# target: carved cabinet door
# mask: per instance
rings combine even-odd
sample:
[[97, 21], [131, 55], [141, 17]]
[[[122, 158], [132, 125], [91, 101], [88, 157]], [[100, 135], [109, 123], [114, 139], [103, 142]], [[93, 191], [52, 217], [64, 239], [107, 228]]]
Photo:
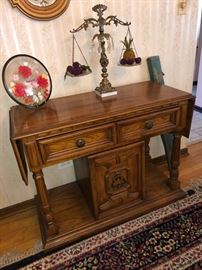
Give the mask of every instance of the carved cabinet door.
[[121, 147], [115, 150], [101, 153], [101, 154], [94, 155], [89, 157], [90, 174], [90, 182], [92, 194], [92, 198], [94, 214], [96, 218], [111, 214], [120, 209], [120, 211], [133, 206], [143, 200], [145, 187], [144, 182], [144, 142], [140, 142], [129, 146]]

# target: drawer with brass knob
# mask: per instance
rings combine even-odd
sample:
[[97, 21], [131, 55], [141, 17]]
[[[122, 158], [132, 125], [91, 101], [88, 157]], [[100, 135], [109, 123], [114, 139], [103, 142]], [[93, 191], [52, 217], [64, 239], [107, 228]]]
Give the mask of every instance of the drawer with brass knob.
[[58, 161], [62, 161], [68, 159], [77, 158], [83, 155], [86, 155], [94, 153], [103, 149], [104, 150], [110, 149], [112, 147], [116, 144], [116, 139], [115, 128], [114, 124], [106, 124], [108, 125], [103, 125], [96, 128], [91, 128], [84, 130], [70, 133], [55, 137], [51, 137], [47, 139], [43, 139], [38, 141], [39, 150], [41, 154], [42, 161], [44, 165], [58, 163]]
[[180, 121], [180, 107], [179, 107], [168, 110], [164, 112], [160, 112], [154, 113], [148, 116], [136, 117], [121, 121], [119, 121], [117, 126], [118, 138], [118, 142], [121, 143], [128, 141], [130, 141], [141, 138], [143, 136], [153, 136], [161, 132], [168, 132], [172, 131], [176, 128], [177, 124], [177, 121]]

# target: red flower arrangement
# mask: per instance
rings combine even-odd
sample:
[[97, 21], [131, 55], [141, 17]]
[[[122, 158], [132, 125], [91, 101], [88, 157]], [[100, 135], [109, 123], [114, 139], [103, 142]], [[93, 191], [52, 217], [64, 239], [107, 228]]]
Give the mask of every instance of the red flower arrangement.
[[36, 58], [32, 56], [24, 54], [19, 54], [13, 56], [5, 62], [2, 72], [3, 84], [9, 96], [16, 102], [21, 105], [31, 108], [35, 108], [47, 102], [51, 94], [52, 88], [52, 83], [50, 75], [48, 71], [44, 65]]
[[20, 103], [31, 106], [37, 106], [45, 102], [49, 96], [50, 92], [48, 75], [39, 69], [33, 68], [26, 63], [23, 65], [21, 65], [17, 67], [17, 72], [13, 74], [13, 78], [11, 82], [10, 83], [10, 90], [12, 93]]

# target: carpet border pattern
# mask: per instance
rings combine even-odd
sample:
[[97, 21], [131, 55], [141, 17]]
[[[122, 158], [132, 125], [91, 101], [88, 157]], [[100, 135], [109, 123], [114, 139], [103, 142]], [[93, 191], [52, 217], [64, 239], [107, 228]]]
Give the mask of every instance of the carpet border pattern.
[[[136, 219], [132, 220], [91, 237], [78, 243], [47, 256], [29, 265], [20, 269], [29, 270], [38, 269], [40, 268], [34, 268], [40, 265], [41, 269], [57, 269], [57, 266], [61, 265], [64, 260], [71, 260], [77, 257], [88, 253], [97, 248], [119, 239], [125, 235], [133, 232], [138, 233], [148, 228], [151, 224], [155, 224], [159, 223], [161, 219], [166, 218], [175, 213], [179, 213], [185, 209], [191, 206], [202, 202], [202, 177], [197, 181], [190, 182], [190, 186], [189, 186], [184, 190], [186, 191], [191, 189], [195, 191], [195, 193], [185, 198], [155, 211], [149, 213]], [[178, 255], [171, 259], [167, 262], [164, 262], [156, 267], [150, 268], [157, 270], [163, 270], [186, 269], [194, 263], [196, 263], [202, 259], [202, 242], [198, 245], [190, 248], [182, 254]]]

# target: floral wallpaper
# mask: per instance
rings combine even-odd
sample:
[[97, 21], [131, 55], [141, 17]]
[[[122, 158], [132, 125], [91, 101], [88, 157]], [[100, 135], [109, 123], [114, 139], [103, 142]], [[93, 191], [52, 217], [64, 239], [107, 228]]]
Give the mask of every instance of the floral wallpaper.
[[[27, 17], [17, 9], [11, 7], [9, 0], [0, 0], [0, 74], [7, 59], [16, 54], [29, 54], [40, 60], [47, 68], [51, 75], [53, 86], [51, 98], [91, 91], [99, 84], [101, 71], [99, 60], [99, 54], [91, 47], [91, 40], [97, 29], [93, 28], [77, 33], [76, 37], [83, 52], [91, 67], [93, 72], [89, 75], [77, 78], [68, 77], [64, 80], [65, 69], [71, 63], [72, 53], [72, 37], [70, 30], [79, 26], [85, 18], [96, 16], [92, 10], [92, 6], [100, 3], [108, 5], [106, 16], [113, 15], [124, 21], [132, 21], [130, 29], [133, 36], [138, 53], [142, 58], [142, 64], [137, 66], [128, 68], [117, 65], [120, 58], [122, 46], [120, 41], [125, 38], [127, 27], [113, 25], [105, 29], [113, 36], [114, 48], [109, 55], [109, 79], [113, 86], [148, 80], [149, 78], [146, 62], [147, 57], [159, 54], [164, 74], [164, 79], [166, 84], [186, 91], [191, 92], [193, 78], [196, 38], [197, 11], [199, 0], [187, 0], [186, 14], [179, 16], [177, 10], [178, 0], [71, 0], [68, 9], [59, 17], [50, 21], [38, 21]], [[29, 179], [30, 185], [26, 187], [21, 179], [9, 140], [9, 108], [15, 104], [13, 100], [9, 98], [0, 79], [0, 188], [0, 209], [8, 206], [32, 198], [35, 193], [34, 182], [30, 174]], [[57, 165], [44, 170], [48, 188], [54, 187], [75, 180], [73, 166], [65, 168]], [[153, 156], [162, 155], [161, 141], [157, 138], [151, 142], [151, 151]], [[79, 51], [75, 51], [75, 56], [79, 62], [81, 56]]]

